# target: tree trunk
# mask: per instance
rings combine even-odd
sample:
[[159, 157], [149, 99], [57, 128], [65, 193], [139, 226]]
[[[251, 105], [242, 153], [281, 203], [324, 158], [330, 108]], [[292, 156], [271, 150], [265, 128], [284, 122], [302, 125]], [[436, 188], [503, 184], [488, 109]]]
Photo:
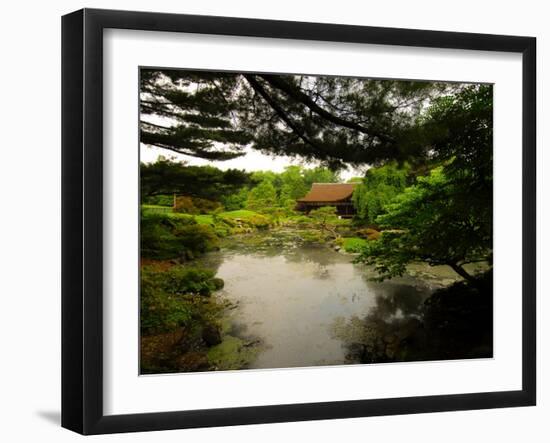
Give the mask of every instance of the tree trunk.
[[461, 266], [455, 263], [449, 263], [448, 265], [459, 275], [467, 281], [467, 282], [472, 283], [476, 283], [476, 279], [471, 275]]

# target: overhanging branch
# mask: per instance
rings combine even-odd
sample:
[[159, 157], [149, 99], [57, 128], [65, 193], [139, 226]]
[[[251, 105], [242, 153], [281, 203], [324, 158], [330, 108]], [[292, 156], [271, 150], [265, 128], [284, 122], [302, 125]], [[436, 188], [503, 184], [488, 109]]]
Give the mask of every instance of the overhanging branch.
[[367, 128], [355, 122], [343, 119], [331, 113], [320, 106], [306, 94], [288, 82], [277, 76], [267, 75], [260, 75], [266, 82], [298, 101], [302, 103], [315, 113], [329, 121], [340, 126], [346, 127], [360, 132], [364, 134], [377, 137], [380, 140], [387, 143], [393, 143], [396, 141], [393, 138], [372, 128]]

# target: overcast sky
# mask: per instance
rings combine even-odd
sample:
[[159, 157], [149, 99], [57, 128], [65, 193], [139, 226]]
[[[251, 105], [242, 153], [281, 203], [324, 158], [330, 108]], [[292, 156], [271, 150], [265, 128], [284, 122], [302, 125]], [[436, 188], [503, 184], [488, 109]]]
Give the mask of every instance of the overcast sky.
[[[286, 166], [293, 165], [302, 165], [308, 168], [312, 168], [319, 165], [315, 162], [306, 163], [297, 158], [292, 158], [284, 156], [269, 156], [251, 148], [247, 147], [245, 150], [246, 154], [240, 157], [231, 160], [223, 161], [212, 161], [193, 157], [173, 152], [168, 150], [141, 144], [140, 149], [140, 160], [147, 163], [156, 161], [159, 156], [161, 156], [187, 162], [187, 164], [200, 166], [205, 165], [211, 165], [223, 170], [230, 169], [241, 169], [249, 172], [263, 170], [269, 170], [275, 172], [282, 172]], [[344, 181], [352, 177], [363, 176], [367, 168], [360, 169], [350, 168], [339, 173]]]

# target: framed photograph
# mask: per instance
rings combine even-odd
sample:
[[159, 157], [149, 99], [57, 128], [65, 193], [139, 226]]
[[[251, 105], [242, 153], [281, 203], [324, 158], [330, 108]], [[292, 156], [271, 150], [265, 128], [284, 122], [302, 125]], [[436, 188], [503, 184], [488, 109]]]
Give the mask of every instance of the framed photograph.
[[536, 405], [535, 38], [217, 17], [84, 9], [64, 16], [62, 23], [62, 221], [62, 426], [83, 434], [94, 434]]

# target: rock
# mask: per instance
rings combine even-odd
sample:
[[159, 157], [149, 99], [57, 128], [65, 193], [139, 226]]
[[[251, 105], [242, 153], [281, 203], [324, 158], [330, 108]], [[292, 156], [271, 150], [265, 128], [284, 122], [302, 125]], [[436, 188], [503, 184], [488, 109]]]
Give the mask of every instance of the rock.
[[224, 286], [224, 280], [216, 277], [212, 279], [212, 281], [216, 290], [222, 289]]
[[220, 331], [218, 326], [211, 324], [207, 324], [203, 329], [202, 334], [202, 338], [204, 342], [205, 342], [207, 346], [214, 346], [220, 344], [222, 340]]

